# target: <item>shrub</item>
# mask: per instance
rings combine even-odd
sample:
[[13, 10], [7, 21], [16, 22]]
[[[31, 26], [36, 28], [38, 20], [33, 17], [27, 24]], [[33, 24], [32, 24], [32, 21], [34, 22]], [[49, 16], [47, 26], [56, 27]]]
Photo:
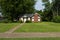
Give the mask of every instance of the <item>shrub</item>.
[[0, 23], [10, 23], [12, 21], [5, 19], [4, 19], [0, 21]]
[[60, 16], [56, 16], [53, 18], [53, 22], [60, 23]]
[[29, 20], [27, 20], [26, 23], [31, 23], [31, 21]]
[[21, 20], [17, 21], [20, 23], [23, 23], [23, 21]]

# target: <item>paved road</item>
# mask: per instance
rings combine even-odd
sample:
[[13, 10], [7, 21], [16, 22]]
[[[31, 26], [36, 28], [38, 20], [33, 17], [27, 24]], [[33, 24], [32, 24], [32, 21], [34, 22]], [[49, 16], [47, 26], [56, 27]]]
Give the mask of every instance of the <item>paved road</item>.
[[53, 33], [0, 33], [0, 38], [28, 38], [37, 37], [41, 38], [39, 37], [60, 37], [60, 33], [55, 33], [51, 32]]

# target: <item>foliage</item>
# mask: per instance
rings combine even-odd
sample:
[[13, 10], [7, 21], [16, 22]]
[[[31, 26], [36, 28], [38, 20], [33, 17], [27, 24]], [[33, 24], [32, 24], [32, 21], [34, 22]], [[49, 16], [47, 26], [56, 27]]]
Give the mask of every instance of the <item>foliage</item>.
[[54, 1], [53, 2], [52, 10], [53, 12], [53, 16], [60, 16], [60, 0], [56, 0]]
[[53, 19], [54, 22], [59, 23], [60, 23], [60, 16], [55, 16]]
[[42, 10], [38, 11], [39, 10], [35, 11], [42, 16], [43, 14]]
[[44, 3], [50, 0], [42, 0]]
[[11, 23], [12, 21], [7, 19], [4, 17], [3, 16], [0, 20], [0, 23]]
[[23, 23], [23, 21], [21, 20], [17, 21], [20, 23]]
[[42, 17], [43, 19], [43, 21], [51, 21], [53, 18], [53, 13], [51, 7], [52, 9], [52, 2], [51, 4], [49, 0], [44, 1], [44, 0], [41, 1], [45, 4], [42, 5], [45, 6]]
[[60, 12], [60, 0], [52, 0], [52, 3], [49, 2], [49, 0], [42, 0], [42, 1], [44, 4], [45, 8], [43, 14], [44, 12], [43, 20], [51, 21], [52, 20], [56, 22], [59, 22], [60, 18], [59, 20]]
[[20, 20], [19, 19], [19, 17], [25, 14], [26, 13], [33, 13], [34, 11], [34, 7], [35, 1], [33, 0], [1, 0], [0, 3], [1, 3], [2, 13], [4, 16], [5, 17], [9, 20], [14, 21], [14, 19]]
[[8, 23], [9, 22], [10, 24], [10, 20], [4, 19], [5, 20], [1, 20], [0, 23]]
[[52, 11], [46, 11], [46, 9], [43, 13], [42, 17], [43, 19], [43, 21], [50, 21], [54, 18], [53, 17]]
[[33, 21], [27, 20], [26, 23], [31, 23]]

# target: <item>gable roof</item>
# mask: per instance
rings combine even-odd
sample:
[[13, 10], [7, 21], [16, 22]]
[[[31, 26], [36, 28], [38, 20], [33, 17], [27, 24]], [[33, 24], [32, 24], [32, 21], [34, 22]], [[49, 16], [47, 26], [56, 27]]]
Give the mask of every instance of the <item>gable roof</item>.
[[[29, 13], [31, 14], [25, 14], [21, 17], [31, 17], [35, 15], [36, 14]], [[38, 13], [37, 14], [40, 16]]]
[[35, 14], [25, 14], [23, 17], [25, 16], [27, 17], [31, 17]]

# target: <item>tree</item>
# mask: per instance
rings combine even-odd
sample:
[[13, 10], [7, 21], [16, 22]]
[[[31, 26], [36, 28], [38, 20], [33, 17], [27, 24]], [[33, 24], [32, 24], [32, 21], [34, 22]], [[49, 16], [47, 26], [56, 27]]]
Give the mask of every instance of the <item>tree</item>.
[[53, 4], [52, 9], [55, 17], [56, 16], [60, 16], [60, 0], [56, 0], [52, 2], [54, 3]]
[[2, 11], [3, 15], [9, 20], [13, 21], [15, 19], [19, 19], [19, 16], [24, 15], [26, 13], [33, 13], [34, 11], [34, 7], [35, 1], [33, 0], [0, 0]]
[[36, 10], [37, 14], [38, 13], [42, 16], [43, 15], [43, 11], [41, 10]]
[[43, 0], [41, 1], [45, 3], [49, 1], [50, 0]]
[[51, 4], [49, 0], [42, 0], [43, 4], [44, 2], [43, 6], [45, 6], [45, 8], [43, 12], [43, 20], [47, 21], [51, 21], [52, 19], [53, 14], [51, 9], [52, 7], [52, 2]]

